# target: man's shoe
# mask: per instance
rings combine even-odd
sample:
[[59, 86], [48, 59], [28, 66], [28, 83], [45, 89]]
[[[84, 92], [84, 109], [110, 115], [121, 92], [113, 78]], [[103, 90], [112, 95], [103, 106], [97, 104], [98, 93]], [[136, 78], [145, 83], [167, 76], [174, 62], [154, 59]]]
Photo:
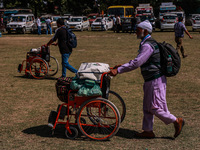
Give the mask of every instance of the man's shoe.
[[185, 123], [185, 122], [183, 118], [178, 118], [178, 122], [174, 124], [175, 130], [174, 138], [178, 137], [181, 132], [183, 127]]
[[144, 131], [141, 133], [136, 133], [136, 136], [140, 138], [155, 138], [155, 133], [154, 135], [153, 131]]

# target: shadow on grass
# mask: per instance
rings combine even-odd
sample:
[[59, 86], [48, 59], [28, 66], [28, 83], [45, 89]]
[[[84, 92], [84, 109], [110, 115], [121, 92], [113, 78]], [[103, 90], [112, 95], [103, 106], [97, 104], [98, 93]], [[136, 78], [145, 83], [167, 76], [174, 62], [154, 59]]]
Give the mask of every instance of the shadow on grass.
[[[52, 134], [52, 130], [46, 125], [39, 125], [41, 126], [31, 127], [26, 129], [22, 131], [23, 133], [28, 134], [34, 134], [41, 137], [48, 137], [61, 138], [66, 139], [65, 132], [65, 126], [63, 125], [57, 125], [53, 136]], [[137, 131], [121, 128], [120, 128], [118, 132], [115, 136], [117, 136], [128, 139], [150, 139], [148, 138], [140, 138], [136, 136]], [[75, 139], [78, 140], [90, 140], [90, 139], [85, 137], [81, 137], [82, 134], [81, 134], [79, 130], [79, 134], [78, 138]], [[156, 137], [153, 139], [165, 139], [174, 140], [174, 138], [170, 137]]]
[[[118, 132], [115, 136], [118, 136], [123, 138], [132, 139], [150, 139], [148, 138], [141, 138], [136, 136], [136, 134], [139, 132], [132, 130], [121, 128], [120, 128]], [[174, 140], [174, 138], [172, 137], [156, 137], [153, 139], [165, 139]]]
[[36, 79], [32, 77], [28, 77], [25, 75], [23, 76], [14, 76], [14, 78], [20, 78], [24, 79], [37, 80], [57, 80], [59, 78], [53, 77], [46, 77], [42, 79]]

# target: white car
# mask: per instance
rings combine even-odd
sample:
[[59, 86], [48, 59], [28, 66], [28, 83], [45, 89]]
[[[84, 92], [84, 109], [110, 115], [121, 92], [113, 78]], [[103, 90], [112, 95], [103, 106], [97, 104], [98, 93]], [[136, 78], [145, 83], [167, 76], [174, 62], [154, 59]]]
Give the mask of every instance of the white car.
[[193, 19], [192, 24], [192, 29], [193, 31], [197, 29], [200, 29], [200, 16], [197, 16]]
[[6, 29], [9, 32], [7, 33], [15, 32], [19, 33], [21, 32], [25, 34], [27, 30], [28, 31], [33, 32], [33, 27], [35, 19], [34, 15], [32, 14], [20, 14], [12, 16], [10, 23], [7, 24]]
[[161, 21], [161, 31], [168, 29], [174, 30], [174, 26], [176, 22], [177, 24], [177, 19], [178, 19], [176, 14], [172, 14], [168, 13], [170, 14], [165, 14], [163, 15], [163, 19]]
[[113, 20], [111, 18], [107, 17], [101, 18], [103, 17], [97, 17], [97, 18], [91, 25], [91, 29], [92, 31], [97, 30], [105, 30], [105, 31], [113, 28]]
[[87, 17], [83, 16], [74, 16], [69, 20], [68, 24], [68, 28], [72, 30], [78, 30], [82, 31], [85, 30], [89, 30], [90, 25], [88, 20]]

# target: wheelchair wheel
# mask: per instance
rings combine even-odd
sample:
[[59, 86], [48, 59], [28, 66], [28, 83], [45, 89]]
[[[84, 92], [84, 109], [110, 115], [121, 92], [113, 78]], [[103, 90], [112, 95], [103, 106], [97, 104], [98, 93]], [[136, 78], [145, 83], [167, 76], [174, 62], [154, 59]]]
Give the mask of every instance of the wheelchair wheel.
[[37, 58], [33, 59], [30, 65], [30, 73], [34, 78], [39, 79], [44, 78], [48, 73], [48, 65], [46, 61], [44, 59], [40, 58]]
[[113, 91], [109, 90], [108, 96], [108, 100], [112, 102], [117, 108], [118, 109], [121, 116], [121, 123], [124, 119], [126, 114], [126, 106], [124, 101], [121, 97], [120, 95]]
[[[110, 138], [116, 134], [118, 132], [120, 124], [121, 121], [119, 112], [115, 105], [111, 102], [106, 99], [100, 98], [96, 98], [87, 101], [82, 104], [79, 110], [78, 115], [77, 121], [78, 125], [79, 128], [82, 133], [83, 134], [88, 137], [94, 140], [106, 140]], [[85, 121], [83, 122], [82, 120], [84, 119]], [[89, 114], [88, 112], [89, 110]]]
[[59, 67], [58, 62], [56, 58], [52, 56], [50, 56], [50, 60], [48, 64], [49, 66], [48, 76], [54, 76], [58, 71]]
[[78, 130], [74, 127], [69, 127], [72, 133], [71, 135], [67, 130], [66, 128], [65, 133], [65, 134], [67, 138], [72, 139], [74, 139], [78, 137]]

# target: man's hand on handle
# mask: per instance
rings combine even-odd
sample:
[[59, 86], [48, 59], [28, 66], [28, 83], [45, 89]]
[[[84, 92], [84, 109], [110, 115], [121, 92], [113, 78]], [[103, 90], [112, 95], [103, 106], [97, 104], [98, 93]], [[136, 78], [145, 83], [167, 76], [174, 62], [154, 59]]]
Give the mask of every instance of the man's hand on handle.
[[107, 73], [111, 76], [116, 76], [118, 73], [117, 69], [113, 69]]

